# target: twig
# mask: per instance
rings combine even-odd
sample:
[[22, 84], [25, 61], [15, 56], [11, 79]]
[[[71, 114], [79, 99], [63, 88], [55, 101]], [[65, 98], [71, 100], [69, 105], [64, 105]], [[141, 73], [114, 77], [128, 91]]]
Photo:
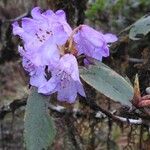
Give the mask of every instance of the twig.
[[2, 106], [0, 109], [0, 120], [3, 120], [5, 116], [6, 115], [11, 112], [14, 112], [15, 110], [20, 108], [21, 107], [26, 105], [26, 102], [27, 98], [21, 98], [23, 99], [18, 99], [14, 100], [10, 103], [7, 105]]
[[[74, 109], [70, 111], [66, 108], [62, 106], [59, 105], [55, 106], [51, 104], [48, 105], [49, 109], [58, 113], [64, 114], [68, 114], [81, 117], [87, 117], [85, 116], [89, 115], [93, 116], [93, 119], [96, 119], [107, 118], [103, 116], [106, 116], [116, 122], [123, 123], [125, 123], [137, 125], [145, 124], [141, 118], [137, 119], [130, 119], [118, 116], [113, 114], [113, 113], [106, 110], [102, 108], [96, 104], [92, 102], [93, 103], [89, 103], [86, 99], [86, 101], [83, 100], [83, 102], [87, 104], [94, 112], [89, 114], [85, 113], [80, 110], [76, 109]], [[1, 107], [0, 110], [0, 120], [4, 119], [5, 115], [11, 112], [13, 112], [21, 107], [26, 105], [26, 102], [27, 98], [23, 98], [21, 99], [17, 99], [13, 101], [9, 104]]]
[[13, 22], [18, 21], [24, 17], [25, 17], [29, 15], [29, 11], [27, 12], [26, 12], [15, 18], [11, 19], [2, 20], [2, 23], [7, 22]]
[[137, 119], [130, 119], [118, 116], [114, 116], [117, 118], [122, 122], [130, 124], [140, 125], [143, 124], [143, 120], [141, 118]]
[[[4, 137], [3, 128], [3, 124], [4, 123], [0, 122], [0, 126], [1, 134], [1, 139], [5, 138]], [[6, 141], [2, 140], [1, 143], [2, 150], [6, 149], [5, 148], [5, 143], [4, 142]]]
[[73, 121], [73, 117], [72, 119], [68, 113], [67, 116], [66, 114], [64, 118], [66, 123], [66, 124], [68, 128], [68, 133], [69, 139], [70, 139], [72, 143], [75, 148], [75, 149], [80, 150], [81, 150], [80, 145], [78, 142], [78, 140], [76, 138], [76, 133]]
[[128, 31], [133, 25], [132, 23], [131, 25], [127, 27], [119, 33], [118, 34], [119, 37], [121, 33], [122, 34], [124, 32]]
[[139, 149], [142, 149], [142, 145], [143, 137], [143, 125], [142, 127], [141, 125], [140, 130], [139, 143]]
[[[130, 119], [122, 117], [115, 115], [112, 113], [107, 111], [107, 114], [106, 111], [103, 110], [104, 113], [105, 111], [105, 115], [109, 117], [116, 120], [117, 121], [124, 123], [139, 125], [143, 124], [143, 120], [141, 118], [137, 119]], [[51, 104], [50, 103], [49, 107], [51, 110], [61, 113], [69, 113], [66, 108], [58, 105], [59, 106], [55, 106]], [[105, 117], [104, 116], [104, 115], [102, 115], [101, 111], [99, 111], [95, 112], [95, 114], [94, 118], [100, 119]], [[72, 112], [69, 112], [75, 115], [85, 115], [84, 113], [79, 110], [75, 109], [74, 108]]]
[[129, 62], [138, 63], [143, 63], [144, 61], [144, 59], [132, 58], [128, 58]]
[[112, 119], [113, 121], [121, 123], [136, 124], [137, 122], [137, 125], [145, 124], [142, 119], [130, 119], [117, 116], [106, 110], [97, 105], [95, 102], [91, 101], [89, 101], [83, 97], [80, 97], [83, 99], [80, 101], [86, 104], [93, 110], [99, 112], [99, 111], [103, 113], [108, 117]]
[[[110, 118], [108, 118], [108, 127], [107, 140], [107, 150], [110, 150], [111, 145], [110, 147], [111, 136], [112, 126], [112, 122]], [[111, 108], [111, 105], [109, 100], [108, 103], [108, 112]]]

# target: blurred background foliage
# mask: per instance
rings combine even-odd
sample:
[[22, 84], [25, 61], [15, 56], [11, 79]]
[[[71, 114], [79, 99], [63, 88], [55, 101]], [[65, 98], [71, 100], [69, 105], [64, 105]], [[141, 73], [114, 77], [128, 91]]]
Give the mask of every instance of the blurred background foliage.
[[[87, 17], [93, 25], [97, 24], [102, 25], [104, 25], [100, 28], [112, 31], [116, 31], [117, 28], [117, 31], [123, 29], [134, 22], [135, 21], [145, 13], [147, 13], [149, 10], [150, 1], [144, 0], [91, 0], [89, 3], [88, 9], [86, 11], [86, 15]], [[103, 28], [104, 27], [106, 28]]]
[[[29, 93], [28, 86], [28, 76], [22, 68], [20, 56], [17, 51], [17, 46], [20, 41], [12, 35], [12, 30], [11, 23], [16, 20], [20, 19], [24, 16], [30, 16], [31, 9], [35, 6], [39, 6], [44, 9], [52, 8], [53, 10], [62, 9], [67, 13], [67, 19], [73, 28], [77, 25], [85, 23], [103, 32], [111, 32], [117, 34], [120, 40], [115, 44], [111, 46], [111, 54], [109, 58], [106, 58], [102, 61], [119, 73], [124, 76], [128, 76], [132, 83], [137, 72], [139, 74], [140, 82], [140, 87], [143, 95], [145, 93], [145, 89], [150, 86], [150, 38], [149, 34], [143, 38], [137, 41], [130, 40], [128, 36], [129, 30], [124, 30], [132, 24], [146, 14], [149, 14], [150, 8], [150, 0], [0, 0], [0, 107], [0, 112], [3, 108], [3, 106], [8, 104], [15, 99], [21, 99]], [[57, 132], [56, 139], [51, 149], [58, 150], [76, 150], [80, 149], [87, 150], [120, 150], [124, 149], [127, 150], [131, 149], [136, 150], [150, 150], [150, 136], [148, 131], [148, 127], [142, 126], [117, 124], [106, 118], [98, 119], [93, 120], [91, 116], [87, 116], [83, 118], [72, 116], [58, 114], [51, 112], [54, 117], [57, 128]], [[4, 118], [0, 115], [0, 149], [5, 150], [21, 150], [25, 149], [23, 142], [23, 121], [24, 109], [23, 107], [9, 114]], [[107, 110], [112, 111], [116, 110], [121, 115], [127, 117], [126, 110], [127, 108], [121, 109], [122, 107], [119, 103], [115, 103], [101, 94], [98, 93], [86, 84], [86, 89], [88, 93], [88, 97], [99, 105]], [[86, 113], [89, 114], [94, 112], [87, 107], [78, 103], [73, 107], [78, 107]]]

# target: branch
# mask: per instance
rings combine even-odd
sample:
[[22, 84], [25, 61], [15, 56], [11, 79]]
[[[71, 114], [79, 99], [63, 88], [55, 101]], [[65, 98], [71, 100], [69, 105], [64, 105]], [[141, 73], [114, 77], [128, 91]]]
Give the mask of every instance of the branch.
[[17, 18], [10, 19], [2, 20], [2, 23], [4, 23], [7, 22], [5, 23], [9, 22], [7, 23], [12, 22], [18, 21], [24, 17], [28, 16], [30, 13], [28, 12], [30, 11], [26, 12], [22, 14], [21, 15], [16, 17]]
[[144, 61], [144, 59], [132, 58], [128, 58], [129, 62], [138, 63], [143, 63]]
[[23, 99], [18, 99], [14, 100], [10, 103], [7, 105], [3, 105], [5, 106], [0, 107], [0, 120], [3, 120], [4, 118], [7, 114], [13, 112], [11, 113], [15, 112], [15, 110], [20, 108], [21, 107], [26, 105], [26, 102], [27, 98], [21, 98]]
[[113, 121], [121, 123], [135, 124], [137, 125], [146, 124], [147, 126], [146, 122], [141, 119], [142, 118], [136, 119], [130, 119], [122, 117], [115, 115], [112, 113], [104, 109], [99, 106], [93, 101], [88, 100], [85, 98], [80, 96], [80, 98], [81, 100], [79, 101], [87, 105], [93, 110], [98, 112], [102, 112], [104, 114], [108, 117], [112, 119]]
[[142, 119], [141, 118], [137, 119], [130, 119], [118, 116], [115, 117], [118, 118], [120, 121], [125, 123], [139, 125], [144, 124]]
[[[109, 117], [118, 122], [132, 124], [139, 125], [143, 124], [143, 120], [141, 118], [137, 119], [130, 119], [118, 116], [113, 114], [114, 112], [112, 113], [108, 111], [104, 110], [101, 110], [105, 113], [104, 114], [100, 111], [95, 112], [94, 118], [99, 119], [106, 118], [106, 116]], [[84, 114], [84, 116], [87, 115], [82, 112], [80, 111], [82, 110], [74, 109], [73, 108], [72, 112], [68, 112], [66, 108], [62, 106], [56, 105], [58, 106], [55, 106], [51, 104], [49, 104], [49, 108], [54, 111], [61, 113], [70, 113], [76, 115], [76, 116], [79, 115], [83, 116]], [[90, 114], [93, 115], [93, 113]]]
[[[102, 108], [95, 103], [94, 102], [86, 101], [83, 98], [82, 102], [89, 106], [94, 112], [88, 114], [81, 111], [82, 110], [77, 109], [69, 110], [66, 108], [62, 106], [58, 105], [57, 106], [50, 104], [48, 106], [49, 109], [56, 112], [56, 113], [63, 114], [67, 114], [72, 115], [78, 117], [86, 117], [88, 115], [92, 116], [94, 120], [95, 119], [100, 119], [108, 117], [109, 118], [116, 122], [123, 123], [132, 124], [137, 125], [146, 124], [141, 118], [137, 119], [133, 119], [121, 117], [116, 115], [114, 115], [114, 112], [110, 112]], [[12, 112], [12, 113], [14, 112], [21, 107], [26, 105], [27, 97], [25, 98], [13, 100], [10, 104], [2, 106], [0, 109], [0, 120], [4, 119], [5, 115]]]

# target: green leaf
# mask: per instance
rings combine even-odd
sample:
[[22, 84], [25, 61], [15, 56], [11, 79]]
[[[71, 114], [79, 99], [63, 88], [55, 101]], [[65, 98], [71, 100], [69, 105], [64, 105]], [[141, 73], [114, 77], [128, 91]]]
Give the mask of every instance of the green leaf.
[[80, 75], [83, 80], [97, 90], [102, 93], [106, 96], [114, 100], [126, 105], [131, 105], [130, 100], [132, 100], [133, 96], [133, 88], [129, 82], [121, 76], [111, 69], [111, 68], [100, 62], [98, 64], [98, 62], [94, 65], [90, 65], [88, 69], [84, 67], [80, 69]]
[[31, 94], [28, 98], [27, 103], [25, 115], [25, 123], [24, 136], [27, 150], [43, 150], [47, 149], [50, 144], [52, 144], [53, 140], [55, 136], [55, 132], [54, 123], [51, 117], [49, 116], [47, 106], [46, 108], [46, 103], [47, 103], [49, 98], [48, 96], [44, 96], [40, 94], [38, 94], [36, 89], [32, 89]]
[[134, 23], [131, 28], [129, 34], [129, 38], [133, 40], [138, 40], [142, 38], [150, 32], [150, 16], [148, 15], [147, 15], [143, 17]]

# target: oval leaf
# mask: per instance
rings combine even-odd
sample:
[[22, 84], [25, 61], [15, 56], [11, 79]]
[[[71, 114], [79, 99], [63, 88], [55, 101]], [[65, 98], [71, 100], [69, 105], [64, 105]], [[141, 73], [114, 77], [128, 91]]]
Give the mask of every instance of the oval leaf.
[[126, 105], [131, 105], [130, 100], [132, 100], [133, 96], [133, 88], [129, 82], [125, 80], [125, 79], [110, 68], [104, 64], [100, 62], [95, 65], [90, 65], [88, 69], [84, 67], [80, 69], [80, 75], [82, 79], [97, 90], [102, 93], [106, 96], [114, 100]]
[[146, 15], [148, 16], [145, 16], [140, 19], [133, 24], [130, 30], [129, 34], [129, 38], [133, 40], [138, 40], [142, 38], [150, 32], [150, 16]]
[[32, 89], [32, 92], [27, 101], [27, 103], [25, 115], [25, 127], [24, 136], [27, 150], [38, 150], [47, 149], [47, 148], [52, 142], [54, 138], [55, 134], [55, 130], [53, 121], [51, 117], [49, 116], [48, 111], [46, 106], [47, 100], [48, 102], [49, 97], [38, 94], [36, 89]]

